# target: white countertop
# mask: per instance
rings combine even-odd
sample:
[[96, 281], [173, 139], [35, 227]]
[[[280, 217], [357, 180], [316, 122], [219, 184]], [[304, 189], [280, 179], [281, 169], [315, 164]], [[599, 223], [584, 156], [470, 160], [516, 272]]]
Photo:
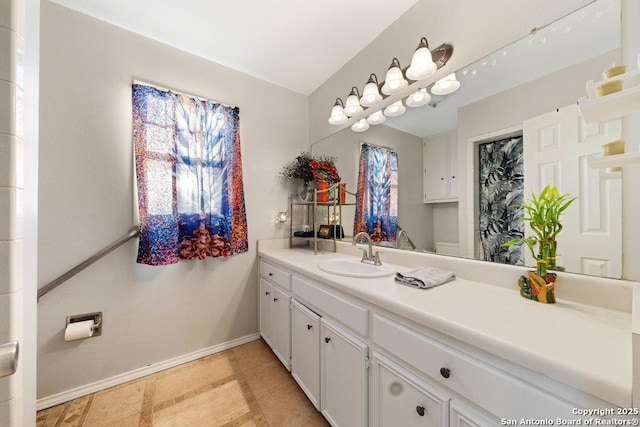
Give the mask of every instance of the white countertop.
[[[259, 255], [360, 299], [497, 356], [522, 366], [621, 407], [630, 407], [632, 399], [632, 341], [631, 314], [561, 300], [554, 304], [542, 304], [521, 297], [516, 287], [508, 288], [463, 279], [459, 279], [431, 289], [418, 289], [395, 282], [393, 276], [370, 279], [342, 277], [321, 271], [317, 266], [318, 262], [334, 258], [355, 258], [341, 253], [314, 254], [306, 249], [259, 249]], [[397, 266], [397, 271], [407, 271], [411, 268]]]

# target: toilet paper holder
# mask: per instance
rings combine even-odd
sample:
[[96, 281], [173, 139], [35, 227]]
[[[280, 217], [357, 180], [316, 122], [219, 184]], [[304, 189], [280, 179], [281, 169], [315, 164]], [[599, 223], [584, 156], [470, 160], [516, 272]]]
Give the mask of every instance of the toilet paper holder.
[[66, 318], [65, 329], [69, 324], [73, 323], [91, 320], [94, 322], [92, 327], [94, 331], [92, 337], [100, 336], [102, 332], [102, 312], [93, 312], [95, 313], [90, 313], [78, 315], [68, 316]]

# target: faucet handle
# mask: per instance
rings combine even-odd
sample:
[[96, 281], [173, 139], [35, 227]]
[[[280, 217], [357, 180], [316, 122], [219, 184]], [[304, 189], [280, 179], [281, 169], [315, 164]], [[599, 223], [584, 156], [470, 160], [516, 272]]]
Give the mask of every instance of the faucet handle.
[[368, 254], [366, 249], [363, 249], [361, 262], [368, 261], [372, 261], [369, 258]]
[[373, 256], [373, 258], [372, 260], [376, 266], [382, 265], [382, 263], [379, 256], [380, 253], [383, 253], [383, 251], [376, 251]]

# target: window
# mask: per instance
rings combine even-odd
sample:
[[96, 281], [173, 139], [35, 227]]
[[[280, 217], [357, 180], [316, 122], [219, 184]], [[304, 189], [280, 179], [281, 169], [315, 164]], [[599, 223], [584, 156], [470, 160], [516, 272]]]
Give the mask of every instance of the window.
[[221, 104], [135, 83], [132, 91], [133, 113], [133, 130], [140, 225], [140, 239], [137, 263], [160, 265], [175, 263], [180, 259], [204, 259], [208, 257], [228, 256], [248, 251], [246, 215], [244, 201], [239, 131], [239, 109]]
[[356, 210], [354, 229], [354, 235], [360, 232], [367, 232], [371, 237], [373, 241], [387, 241], [392, 242], [396, 241], [397, 227], [397, 192], [398, 180], [397, 176], [398, 162], [397, 153], [383, 147], [362, 143], [361, 148], [357, 187]]

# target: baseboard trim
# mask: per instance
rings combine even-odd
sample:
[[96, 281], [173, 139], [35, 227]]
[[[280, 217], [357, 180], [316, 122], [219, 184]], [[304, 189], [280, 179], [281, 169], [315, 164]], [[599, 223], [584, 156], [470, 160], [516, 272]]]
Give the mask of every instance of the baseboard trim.
[[92, 383], [39, 399], [37, 400], [36, 407], [37, 411], [61, 404], [85, 395], [89, 394], [155, 373], [170, 368], [238, 346], [259, 339], [261, 334], [255, 333], [243, 337], [219, 344], [193, 352], [124, 373]]

